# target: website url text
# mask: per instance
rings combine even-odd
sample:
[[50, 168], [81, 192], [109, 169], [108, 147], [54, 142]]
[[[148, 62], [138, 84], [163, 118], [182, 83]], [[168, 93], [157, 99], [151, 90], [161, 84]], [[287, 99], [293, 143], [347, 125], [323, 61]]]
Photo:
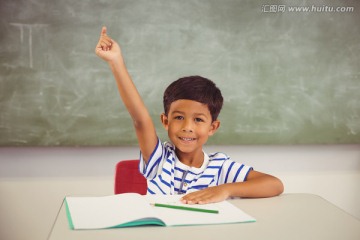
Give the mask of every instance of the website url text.
[[261, 10], [264, 13], [280, 13], [291, 12], [298, 13], [302, 12], [327, 13], [345, 13], [354, 12], [354, 7], [346, 6], [337, 6], [339, 7], [331, 6], [325, 6], [327, 5], [317, 6], [314, 5], [310, 6], [297, 6], [277, 5], [262, 5]]

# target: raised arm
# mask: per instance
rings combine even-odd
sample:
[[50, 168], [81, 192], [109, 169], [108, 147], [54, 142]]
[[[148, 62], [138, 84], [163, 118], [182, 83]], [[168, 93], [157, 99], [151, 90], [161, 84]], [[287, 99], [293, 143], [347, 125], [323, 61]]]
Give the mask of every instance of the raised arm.
[[115, 78], [121, 98], [128, 111], [132, 118], [139, 144], [144, 160], [148, 160], [157, 143], [157, 137], [154, 125], [152, 120], [128, 72], [124, 61], [122, 55], [120, 47], [115, 41], [108, 36], [106, 27], [102, 27], [100, 38], [95, 50], [97, 55], [108, 63]]

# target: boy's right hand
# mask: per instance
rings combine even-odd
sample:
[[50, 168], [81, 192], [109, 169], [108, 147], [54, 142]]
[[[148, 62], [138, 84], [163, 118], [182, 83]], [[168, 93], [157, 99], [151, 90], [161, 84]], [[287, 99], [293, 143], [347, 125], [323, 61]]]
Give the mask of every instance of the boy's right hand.
[[100, 38], [98, 44], [96, 45], [95, 52], [98, 56], [107, 62], [114, 62], [120, 60], [122, 60], [121, 50], [118, 44], [107, 35], [107, 31], [106, 26], [102, 27]]

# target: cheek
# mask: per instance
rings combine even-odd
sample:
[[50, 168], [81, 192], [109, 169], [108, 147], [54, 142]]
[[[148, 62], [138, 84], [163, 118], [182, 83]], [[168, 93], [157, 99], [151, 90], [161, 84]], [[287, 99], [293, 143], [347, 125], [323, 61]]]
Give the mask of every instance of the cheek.
[[168, 124], [166, 130], [169, 132], [174, 132], [178, 131], [179, 126], [177, 126], [179, 125], [173, 122], [170, 124]]
[[211, 133], [211, 129], [209, 128], [202, 128], [198, 130], [198, 134], [200, 134], [204, 136], [208, 136], [213, 135]]

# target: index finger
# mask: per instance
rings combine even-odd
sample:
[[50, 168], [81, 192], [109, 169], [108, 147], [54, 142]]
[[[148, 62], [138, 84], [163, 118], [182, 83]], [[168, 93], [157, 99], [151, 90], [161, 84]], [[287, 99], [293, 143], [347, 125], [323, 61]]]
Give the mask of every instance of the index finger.
[[101, 36], [103, 36], [107, 35], [107, 30], [106, 26], [103, 26], [101, 32]]

